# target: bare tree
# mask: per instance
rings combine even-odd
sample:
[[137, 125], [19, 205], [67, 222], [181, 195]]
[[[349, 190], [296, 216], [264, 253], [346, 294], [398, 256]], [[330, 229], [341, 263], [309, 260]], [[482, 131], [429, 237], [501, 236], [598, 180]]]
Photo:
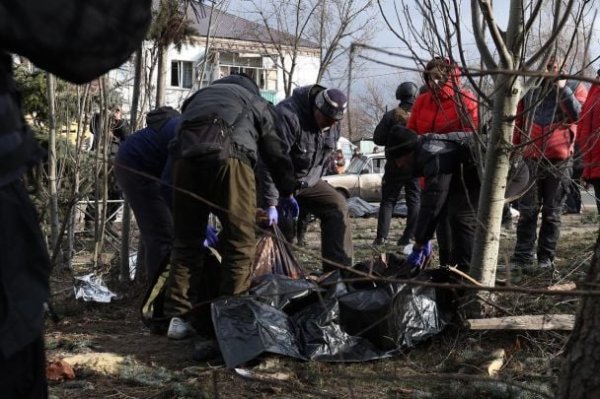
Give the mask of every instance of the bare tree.
[[320, 64], [317, 79], [318, 84], [327, 74], [330, 81], [342, 80], [345, 76], [347, 64], [345, 61], [352, 41], [367, 44], [372, 40], [376, 25], [372, 23], [373, 10], [373, 0], [334, 0], [332, 1], [322, 1], [309, 30], [309, 38], [320, 45]]
[[294, 87], [294, 76], [303, 47], [310, 44], [307, 40], [310, 26], [320, 5], [323, 0], [297, 0], [286, 2], [281, 2], [277, 0], [269, 0], [265, 2], [253, 0], [254, 13], [258, 15], [259, 19], [266, 31], [266, 37], [263, 37], [262, 32], [247, 32], [258, 40], [266, 54], [271, 54], [275, 63], [283, 72], [283, 79], [285, 96], [289, 98]]
[[[506, 184], [510, 166], [510, 156], [515, 150], [511, 144], [519, 100], [541, 74], [547, 61], [556, 50], [557, 39], [561, 37], [572, 43], [573, 37], [567, 39], [563, 31], [568, 23], [575, 33], [581, 24], [583, 13], [589, 2], [573, 0], [559, 0], [552, 2], [552, 20], [541, 19], [541, 11], [547, 2], [536, 0], [527, 2], [513, 0], [501, 6], [508, 7], [508, 22], [504, 30], [497, 23], [492, 2], [481, 0], [471, 0], [471, 29], [477, 48], [477, 53], [467, 52], [461, 16], [464, 12], [459, 1], [437, 2], [427, 0], [416, 4], [416, 12], [403, 1], [395, 7], [397, 20], [394, 26], [388, 16], [383, 16], [400, 41], [407, 45], [417, 65], [422, 67], [424, 54], [450, 57], [459, 63], [471, 87], [477, 94], [481, 109], [480, 116], [487, 126], [486, 143], [481, 136], [481, 146], [486, 148], [481, 160], [482, 182], [477, 214], [478, 222], [473, 249], [470, 272], [475, 279], [486, 285], [494, 285], [499, 246], [501, 218]], [[471, 59], [481, 60], [484, 70], [478, 72]], [[474, 79], [478, 76], [490, 76], [485, 81]], [[543, 26], [546, 33], [543, 38], [538, 34]], [[419, 26], [415, 21], [423, 21]]]
[[[353, 142], [366, 138], [370, 138], [375, 128], [387, 110], [387, 105], [391, 103], [389, 90], [381, 84], [377, 84], [373, 79], [366, 82], [365, 90], [353, 98], [349, 105], [350, 109], [349, 116], [352, 120], [352, 131], [357, 133], [353, 135], [349, 135], [348, 139]], [[347, 128], [343, 131], [350, 132]]]

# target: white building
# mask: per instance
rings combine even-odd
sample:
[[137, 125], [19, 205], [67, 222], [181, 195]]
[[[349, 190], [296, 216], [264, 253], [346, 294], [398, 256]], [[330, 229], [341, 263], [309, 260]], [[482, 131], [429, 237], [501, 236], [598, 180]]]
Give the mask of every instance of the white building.
[[[189, 17], [198, 33], [192, 40], [192, 44], [182, 45], [179, 50], [173, 46], [168, 49], [165, 66], [166, 82], [165, 92], [166, 104], [178, 109], [186, 98], [196, 90], [209, 84], [215, 80], [235, 72], [243, 72], [254, 78], [264, 98], [275, 104], [285, 98], [284, 83], [284, 71], [279, 64], [279, 53], [263, 26], [253, 22], [225, 13], [214, 14], [209, 28], [208, 10], [204, 16], [190, 12]], [[295, 69], [292, 78], [293, 87], [315, 84], [319, 67], [319, 45], [302, 39], [296, 52], [297, 56]], [[145, 73], [141, 103], [142, 112], [153, 108], [155, 103], [156, 77], [156, 67], [151, 66], [156, 63], [156, 52], [152, 42], [146, 42], [144, 46], [145, 60]], [[132, 100], [134, 63], [130, 62], [109, 74], [110, 81], [123, 95], [125, 111]], [[291, 62], [292, 48], [288, 46], [277, 45], [278, 48], [283, 48], [286, 55], [284, 65], [289, 66]], [[281, 32], [274, 32], [276, 40], [284, 41], [290, 36]], [[209, 38], [207, 51], [207, 34]]]

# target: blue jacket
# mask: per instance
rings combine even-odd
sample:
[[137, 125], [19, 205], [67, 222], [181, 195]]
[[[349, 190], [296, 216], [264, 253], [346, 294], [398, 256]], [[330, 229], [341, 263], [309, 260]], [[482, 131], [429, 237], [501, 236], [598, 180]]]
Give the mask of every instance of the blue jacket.
[[117, 155], [117, 163], [119, 163], [144, 172], [156, 177], [160, 178], [169, 156], [168, 147], [169, 142], [174, 138], [176, 130], [180, 120], [180, 117], [173, 117], [166, 122], [158, 131], [151, 127], [147, 127], [132, 134], [120, 145]]

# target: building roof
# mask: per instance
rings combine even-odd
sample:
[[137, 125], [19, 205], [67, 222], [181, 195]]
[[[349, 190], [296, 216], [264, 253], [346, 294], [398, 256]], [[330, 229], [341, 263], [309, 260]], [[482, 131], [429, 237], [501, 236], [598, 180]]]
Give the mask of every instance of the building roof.
[[[198, 5], [195, 10], [190, 8], [188, 11], [188, 17], [193, 23], [200, 36], [206, 36], [209, 31], [209, 21], [212, 25], [210, 28], [210, 36], [217, 38], [252, 41], [268, 44], [273, 42], [266, 28], [261, 24], [227, 13], [216, 10], [213, 11], [212, 22], [210, 18], [210, 8], [203, 5]], [[272, 29], [273, 40], [282, 44], [288, 44], [293, 37], [291, 34]], [[317, 43], [307, 40], [301, 39], [299, 45], [303, 47], [316, 48], [320, 47]]]

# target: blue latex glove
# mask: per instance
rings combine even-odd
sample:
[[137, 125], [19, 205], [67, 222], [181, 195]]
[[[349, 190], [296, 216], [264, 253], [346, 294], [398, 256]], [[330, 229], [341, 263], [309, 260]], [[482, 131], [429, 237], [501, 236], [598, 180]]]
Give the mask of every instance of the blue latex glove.
[[281, 211], [283, 216], [287, 218], [297, 219], [299, 215], [299, 206], [296, 200], [293, 196], [288, 196], [290, 197], [285, 197], [280, 199], [278, 205]]
[[216, 228], [210, 225], [208, 225], [206, 231], [206, 237], [203, 243], [203, 246], [207, 248], [210, 247], [215, 248], [217, 245], [219, 241]]
[[406, 259], [405, 263], [409, 265], [412, 268], [418, 268], [422, 267], [426, 260], [428, 256], [430, 256], [432, 252], [432, 247], [429, 241], [418, 250], [413, 249], [411, 253]]
[[275, 206], [269, 206], [271, 207], [267, 208], [267, 215], [269, 223], [269, 227], [270, 226], [278, 224], [278, 212]]

